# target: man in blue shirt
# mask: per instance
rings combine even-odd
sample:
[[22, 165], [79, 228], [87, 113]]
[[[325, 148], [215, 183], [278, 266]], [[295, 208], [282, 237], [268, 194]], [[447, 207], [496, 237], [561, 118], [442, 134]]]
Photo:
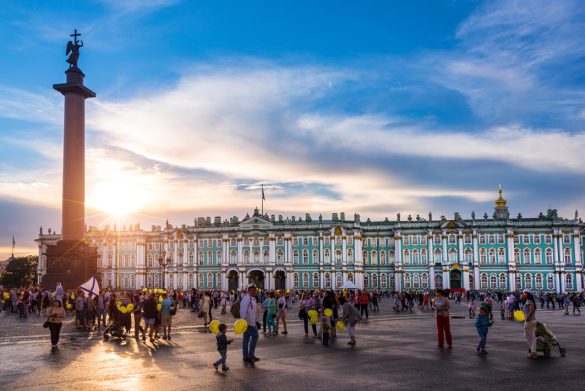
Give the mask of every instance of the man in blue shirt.
[[171, 340], [171, 335], [172, 317], [170, 311], [171, 308], [174, 304], [172, 299], [168, 298], [166, 293], [162, 293], [163, 300], [161, 303], [161, 322], [163, 329], [163, 339], [167, 340]]

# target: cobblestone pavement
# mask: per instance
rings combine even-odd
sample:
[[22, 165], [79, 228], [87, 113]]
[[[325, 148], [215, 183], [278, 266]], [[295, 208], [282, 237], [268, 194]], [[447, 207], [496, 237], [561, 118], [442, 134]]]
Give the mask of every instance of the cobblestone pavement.
[[[453, 305], [452, 331], [454, 336], [454, 350], [437, 350], [434, 320], [431, 313], [393, 313], [387, 300], [382, 304], [380, 313], [371, 315], [369, 321], [358, 324], [358, 345], [353, 348], [346, 345], [348, 338], [344, 331], [329, 347], [322, 346], [319, 340], [305, 337], [295, 311], [291, 310], [289, 334], [285, 336], [261, 337], [256, 353], [262, 360], [253, 365], [241, 362], [241, 336], [228, 335], [236, 340], [230, 347], [228, 358], [231, 369], [228, 373], [216, 372], [210, 365], [217, 358], [214, 335], [202, 332], [201, 321], [185, 309], [178, 312], [173, 341], [154, 344], [138, 342], [131, 338], [125, 341], [104, 341], [96, 334], [79, 333], [66, 326], [58, 352], [51, 352], [48, 333], [42, 329], [40, 320], [34, 317], [22, 323], [0, 313], [0, 328], [13, 329], [14, 324], [20, 330], [0, 342], [0, 357], [5, 358], [0, 367], [0, 390], [19, 390], [71, 389], [80, 390], [260, 390], [291, 390], [324, 388], [339, 390], [367, 389], [372, 390], [473, 390], [477, 389], [522, 390], [581, 389], [585, 350], [581, 338], [585, 317], [563, 315], [562, 311], [537, 311], [537, 318], [548, 323], [567, 350], [567, 356], [562, 359], [556, 351], [550, 359], [525, 360], [527, 348], [521, 323], [513, 321], [500, 321], [498, 315], [488, 337], [489, 356], [482, 356], [474, 352], [478, 339], [472, 319], [465, 316], [466, 306]], [[32, 330], [34, 334], [27, 335], [23, 330]], [[234, 323], [229, 314], [225, 318]]]

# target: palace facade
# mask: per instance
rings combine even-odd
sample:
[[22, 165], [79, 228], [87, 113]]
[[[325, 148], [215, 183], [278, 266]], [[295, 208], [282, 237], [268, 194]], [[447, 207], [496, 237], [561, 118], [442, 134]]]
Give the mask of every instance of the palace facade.
[[[334, 289], [351, 280], [358, 288], [389, 290], [421, 290], [443, 288], [515, 290], [526, 289], [552, 291], [581, 291], [584, 286], [583, 266], [585, 225], [575, 212], [575, 219], [560, 218], [554, 209], [535, 218], [510, 217], [501, 189], [493, 215], [466, 219], [455, 213], [453, 219], [415, 216], [402, 220], [399, 213], [394, 221], [362, 221], [357, 213], [350, 220], [342, 213], [334, 213], [328, 221], [320, 217], [316, 221], [307, 213], [304, 218], [262, 215], [257, 209], [241, 221], [236, 216], [226, 220], [198, 217], [192, 226], [174, 227], [167, 222], [166, 227], [154, 226], [148, 232], [138, 225], [127, 227], [88, 227], [85, 240], [98, 248], [98, 270], [103, 286], [121, 289], [139, 289], [145, 287], [161, 287], [164, 273], [165, 287], [177, 289], [241, 289], [251, 281], [266, 289]], [[60, 234], [41, 232], [36, 240], [39, 250], [39, 280], [45, 272], [45, 249], [60, 240]], [[158, 260], [164, 260], [168, 263], [164, 271]]]

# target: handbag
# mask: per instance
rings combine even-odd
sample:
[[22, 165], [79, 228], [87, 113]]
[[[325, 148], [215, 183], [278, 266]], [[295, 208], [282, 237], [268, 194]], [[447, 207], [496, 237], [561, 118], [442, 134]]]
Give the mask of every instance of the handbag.
[[304, 318], [308, 317], [307, 312], [305, 308], [301, 308], [298, 315], [300, 319], [306, 319]]
[[176, 315], [177, 309], [176, 305], [174, 305], [169, 308], [170, 315], [172, 316]]
[[48, 328], [49, 326], [49, 322], [48, 320], [44, 322], [43, 327], [44, 328]]

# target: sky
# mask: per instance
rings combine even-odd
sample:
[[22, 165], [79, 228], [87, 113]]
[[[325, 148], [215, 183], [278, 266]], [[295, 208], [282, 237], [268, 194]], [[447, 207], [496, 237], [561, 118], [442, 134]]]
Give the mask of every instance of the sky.
[[243, 217], [261, 203], [260, 186], [264, 184], [266, 213], [329, 218], [332, 212], [359, 213], [363, 219], [395, 219], [397, 213], [451, 218], [456, 211], [468, 219], [472, 211], [492, 214], [498, 187], [501, 183], [512, 215], [534, 217], [552, 207], [568, 219], [585, 206], [585, 4], [581, 1], [421, 1], [259, 1], [101, 0], [72, 2], [48, 1], [4, 2], [0, 12], [0, 260], [8, 256], [14, 234], [17, 255], [33, 253], [40, 226], [60, 231], [63, 119], [63, 98], [51, 85], [64, 82], [65, 46], [75, 28], [84, 42], [79, 62], [87, 84], [98, 96], [86, 102], [86, 212], [88, 225], [141, 223], [144, 228], [169, 222], [174, 225], [191, 224], [197, 216]]

